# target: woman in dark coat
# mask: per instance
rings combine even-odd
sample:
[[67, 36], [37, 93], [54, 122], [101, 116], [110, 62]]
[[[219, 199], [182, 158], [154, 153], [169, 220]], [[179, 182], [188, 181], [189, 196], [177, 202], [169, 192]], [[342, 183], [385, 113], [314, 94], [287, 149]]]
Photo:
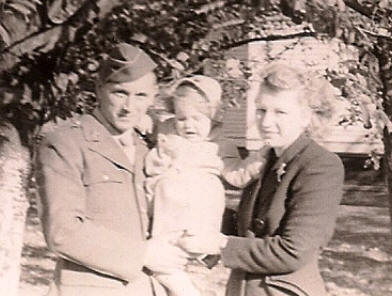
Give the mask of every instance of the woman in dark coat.
[[318, 84], [319, 93], [315, 96], [315, 86], [295, 69], [282, 65], [276, 65], [266, 70], [255, 101], [256, 105], [256, 121], [261, 135], [267, 145], [272, 146], [267, 159], [268, 163], [260, 178], [252, 183], [245, 189], [239, 206], [237, 229], [234, 235], [211, 234], [203, 239], [190, 236], [182, 241], [183, 247], [189, 251], [203, 253], [219, 253], [224, 265], [232, 270], [227, 289], [227, 296], [271, 296], [286, 295], [309, 296], [325, 296], [326, 292], [318, 267], [318, 258], [321, 248], [326, 245], [333, 233], [339, 204], [341, 200], [344, 175], [343, 165], [338, 157], [320, 146], [311, 139], [309, 131], [324, 122], [320, 118], [331, 117], [331, 105], [326, 98], [326, 84]]

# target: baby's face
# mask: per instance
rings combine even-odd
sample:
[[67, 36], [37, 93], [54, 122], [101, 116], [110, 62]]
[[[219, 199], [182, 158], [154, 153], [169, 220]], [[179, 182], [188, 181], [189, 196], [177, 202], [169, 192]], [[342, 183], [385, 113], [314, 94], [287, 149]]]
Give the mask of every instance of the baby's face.
[[175, 104], [176, 129], [178, 134], [179, 135], [189, 140], [194, 142], [207, 140], [211, 129], [211, 121], [206, 115], [199, 111], [195, 107], [191, 105], [179, 104]]

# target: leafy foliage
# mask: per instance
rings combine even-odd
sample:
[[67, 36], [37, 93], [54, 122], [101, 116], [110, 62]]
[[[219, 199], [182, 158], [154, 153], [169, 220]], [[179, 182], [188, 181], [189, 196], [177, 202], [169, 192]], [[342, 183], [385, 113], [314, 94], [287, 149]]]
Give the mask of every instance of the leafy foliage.
[[[391, 9], [387, 1], [341, 0], [246, 0], [210, 1], [204, 0], [134, 1], [116, 0], [75, 1], [65, 0], [0, 0], [1, 73], [0, 86], [2, 91], [0, 95], [3, 115], [14, 123], [23, 136], [33, 135], [42, 124], [57, 117], [64, 118], [75, 112], [82, 113], [94, 107], [94, 81], [100, 59], [117, 42], [124, 41], [138, 45], [148, 51], [159, 65], [158, 74], [162, 85], [187, 74], [200, 72], [210, 60], [221, 62], [225, 49], [256, 39], [271, 40], [304, 34], [337, 37], [360, 49], [360, 64], [354, 63], [347, 65], [348, 73], [329, 73], [329, 80], [340, 89], [353, 104], [354, 118], [366, 109], [367, 104], [361, 101], [359, 94], [369, 94], [379, 108], [390, 106], [388, 95], [392, 84], [390, 67], [391, 47]], [[249, 74], [246, 63], [241, 62], [241, 76], [234, 77], [227, 66], [219, 67], [218, 73], [225, 90], [226, 106], [235, 105], [237, 100], [243, 96], [248, 86], [244, 82]], [[370, 124], [371, 120], [365, 119], [366, 124]], [[375, 116], [367, 112], [369, 118]]]

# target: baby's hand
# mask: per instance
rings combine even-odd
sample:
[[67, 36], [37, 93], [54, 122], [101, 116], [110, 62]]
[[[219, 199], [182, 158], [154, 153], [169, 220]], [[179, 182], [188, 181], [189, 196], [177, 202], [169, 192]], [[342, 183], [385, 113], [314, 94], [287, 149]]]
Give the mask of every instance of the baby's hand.
[[180, 157], [185, 152], [183, 151], [187, 151], [187, 145], [189, 145], [186, 140], [176, 135], [169, 135], [159, 134], [158, 137], [158, 141], [157, 145], [159, 154], [165, 154], [172, 158], [172, 159], [176, 159]]
[[226, 246], [227, 240], [226, 236], [219, 232], [206, 232], [206, 233], [195, 235], [189, 233], [178, 240], [178, 245], [187, 252], [193, 254], [220, 254], [222, 248]]
[[251, 176], [253, 178], [257, 177], [261, 172], [265, 164], [265, 161], [262, 161], [258, 160], [253, 162], [252, 162], [247, 166], [247, 170]]

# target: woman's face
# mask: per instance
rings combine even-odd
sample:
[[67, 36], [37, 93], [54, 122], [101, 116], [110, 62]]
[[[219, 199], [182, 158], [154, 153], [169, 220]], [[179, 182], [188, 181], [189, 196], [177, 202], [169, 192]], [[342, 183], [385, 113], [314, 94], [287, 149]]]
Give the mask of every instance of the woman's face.
[[295, 90], [289, 90], [274, 92], [262, 89], [256, 101], [256, 119], [258, 128], [262, 138], [264, 141], [275, 149], [278, 156], [299, 137], [301, 133], [303, 133], [310, 122], [311, 115], [310, 110], [299, 101], [300, 92]]

